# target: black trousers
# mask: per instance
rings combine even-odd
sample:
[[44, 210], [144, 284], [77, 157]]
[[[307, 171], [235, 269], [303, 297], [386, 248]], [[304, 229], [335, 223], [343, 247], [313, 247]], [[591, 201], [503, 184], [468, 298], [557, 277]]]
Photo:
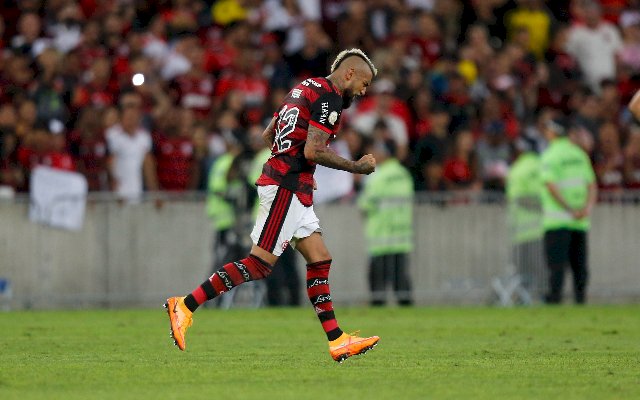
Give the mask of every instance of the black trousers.
[[411, 297], [411, 285], [408, 272], [408, 259], [407, 254], [401, 253], [370, 257], [369, 280], [371, 293], [372, 297], [371, 304], [377, 306], [386, 304], [386, 289], [387, 285], [392, 285], [397, 299], [400, 305], [410, 305], [413, 303]]
[[583, 231], [564, 229], [560, 229], [545, 232], [545, 249], [549, 274], [549, 291], [545, 298], [547, 303], [555, 304], [561, 302], [565, 270], [566, 266], [569, 265], [573, 276], [573, 285], [575, 302], [582, 305], [586, 300], [586, 290], [588, 281], [587, 236], [587, 232]]

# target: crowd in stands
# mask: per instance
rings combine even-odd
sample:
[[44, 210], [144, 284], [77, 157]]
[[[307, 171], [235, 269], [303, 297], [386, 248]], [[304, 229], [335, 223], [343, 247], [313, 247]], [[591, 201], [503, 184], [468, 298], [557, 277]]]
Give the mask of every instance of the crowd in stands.
[[640, 0], [265, 0], [144, 0], [0, 0], [0, 185], [28, 192], [30, 171], [40, 164], [85, 174], [91, 191], [115, 191], [124, 196], [138, 196], [142, 190], [204, 190], [211, 163], [232, 145], [239, 143], [256, 152], [255, 141], [290, 88], [307, 77], [326, 76], [333, 57], [342, 49], [359, 47], [369, 54], [380, 71], [366, 96], [344, 113], [338, 147], [356, 160], [369, 139], [377, 137], [395, 141], [399, 159], [412, 173], [417, 191], [502, 190], [518, 141], [525, 139], [544, 147], [539, 128], [551, 117], [562, 116], [569, 122], [571, 135], [591, 157], [601, 189], [613, 191], [640, 187], [640, 131], [625, 105], [640, 86]]

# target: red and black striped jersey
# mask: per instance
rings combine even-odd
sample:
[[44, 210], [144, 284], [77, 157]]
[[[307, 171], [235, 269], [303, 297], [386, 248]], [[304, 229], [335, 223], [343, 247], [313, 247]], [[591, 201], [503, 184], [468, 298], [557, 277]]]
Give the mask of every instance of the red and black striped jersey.
[[265, 164], [261, 175], [255, 184], [262, 186], [267, 185], [277, 185], [295, 192], [301, 203], [306, 206], [311, 206], [313, 202], [313, 176], [316, 164], [306, 159], [304, 155], [304, 147], [306, 142], [309, 125], [319, 128], [330, 135], [329, 141], [334, 138], [338, 129], [343, 105], [342, 95], [334, 85], [326, 78], [320, 77], [307, 79], [296, 86], [288, 93], [275, 116], [275, 136], [271, 156]]

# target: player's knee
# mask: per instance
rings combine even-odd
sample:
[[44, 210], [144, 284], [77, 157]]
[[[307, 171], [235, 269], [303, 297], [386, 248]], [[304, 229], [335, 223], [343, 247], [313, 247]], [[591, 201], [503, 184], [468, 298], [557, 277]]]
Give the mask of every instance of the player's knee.
[[307, 265], [307, 271], [316, 271], [323, 270], [327, 271], [327, 274], [331, 266], [332, 260], [330, 257], [320, 261], [309, 263]]
[[258, 280], [263, 279], [270, 275], [274, 266], [269, 263], [256, 255], [251, 254], [250, 256], [243, 260], [243, 262], [246, 266], [250, 268], [250, 274], [253, 279], [251, 280]]

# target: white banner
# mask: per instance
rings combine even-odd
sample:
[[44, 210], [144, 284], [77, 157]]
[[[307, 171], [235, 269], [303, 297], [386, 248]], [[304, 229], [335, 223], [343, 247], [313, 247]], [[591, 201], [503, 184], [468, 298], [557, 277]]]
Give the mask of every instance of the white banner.
[[47, 167], [39, 166], [34, 169], [31, 175], [30, 190], [30, 207], [29, 216], [31, 221], [40, 223], [54, 227], [78, 231], [82, 228], [85, 210], [87, 193], [88, 188], [86, 178], [79, 173], [63, 171]]

